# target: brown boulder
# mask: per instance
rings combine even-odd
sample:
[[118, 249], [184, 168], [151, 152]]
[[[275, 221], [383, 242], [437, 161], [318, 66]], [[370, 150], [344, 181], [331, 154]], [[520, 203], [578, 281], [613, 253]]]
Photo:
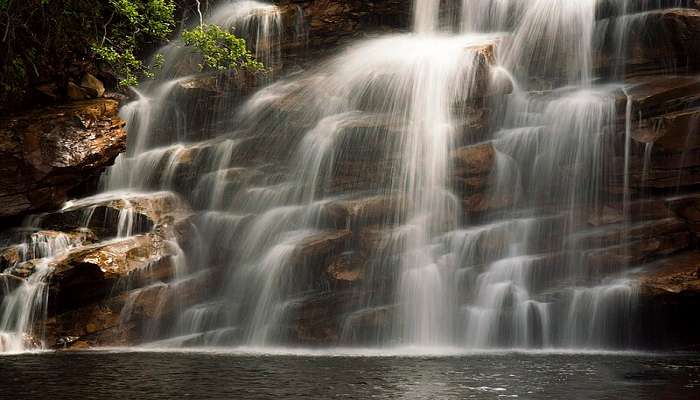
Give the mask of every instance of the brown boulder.
[[185, 307], [196, 303], [201, 300], [210, 284], [210, 276], [205, 274], [174, 284], [165, 284], [159, 283], [126, 292], [96, 303], [91, 304], [50, 317], [46, 322], [46, 341], [49, 347], [75, 349], [102, 346], [121, 346], [137, 344], [145, 340], [143, 333], [148, 327], [153, 327], [154, 321], [175, 317]]
[[[182, 199], [172, 192], [157, 192], [144, 194], [132, 193], [110, 193], [98, 195], [66, 203], [62, 210], [41, 216], [38, 223], [41, 227], [63, 231], [74, 229], [84, 225], [91, 230], [101, 239], [110, 238], [116, 236], [120, 227], [120, 217], [124, 214], [133, 220], [132, 234], [140, 234], [149, 232], [155, 227], [168, 230], [172, 229], [175, 223], [185, 219], [190, 213], [189, 207]], [[87, 214], [91, 216], [87, 223], [83, 220]]]
[[669, 349], [696, 348], [700, 343], [700, 323], [696, 317], [697, 311], [700, 306], [700, 254], [696, 251], [690, 251], [665, 259], [654, 265], [645, 268], [639, 275], [639, 292], [638, 311], [642, 324], [639, 331], [643, 345], [656, 349]]
[[682, 109], [690, 102], [700, 99], [700, 76], [665, 75], [663, 76], [658, 76], [635, 78], [628, 81], [633, 85], [627, 92], [633, 103], [633, 115], [646, 118]]
[[690, 244], [690, 236], [689, 232], [677, 232], [666, 235], [648, 237], [630, 242], [601, 249], [594, 250], [586, 252], [584, 255], [590, 268], [602, 273], [619, 271], [630, 266], [640, 265], [658, 259], [669, 256], [680, 251], [688, 248]]
[[[681, 8], [671, 8], [667, 9], [656, 10], [628, 15], [621, 18], [608, 20], [606, 35], [606, 50], [596, 55], [595, 60], [598, 69], [604, 71], [617, 63], [622, 64], [627, 75], [654, 72], [671, 72], [681, 70], [697, 68], [700, 64], [695, 53], [700, 44], [700, 13], [697, 9]], [[622, 58], [616, 59], [617, 40], [624, 40]], [[620, 38], [620, 24], [628, 24], [624, 27], [625, 36]], [[670, 0], [666, 6], [672, 7]], [[630, 6], [629, 10], [633, 10], [635, 6]]]
[[351, 290], [318, 293], [309, 297], [302, 302], [294, 305], [294, 309], [290, 310], [290, 314], [295, 316], [291, 322], [289, 329], [290, 338], [297, 343], [309, 345], [333, 345], [339, 342], [342, 332], [341, 322], [343, 314], [362, 298], [357, 291]]
[[88, 73], [84, 75], [80, 83], [80, 87], [92, 98], [101, 97], [105, 94], [105, 88], [103, 83], [93, 75]]
[[66, 89], [66, 96], [69, 100], [76, 101], [87, 99], [89, 97], [83, 89], [79, 86], [73, 82], [68, 82]]
[[468, 213], [481, 213], [506, 209], [513, 206], [516, 201], [516, 197], [514, 193], [477, 193], [466, 196], [462, 204], [463, 206], [463, 210]]
[[693, 108], [670, 113], [644, 121], [642, 126], [638, 127], [633, 133], [635, 140], [645, 143], [653, 143], [655, 147], [659, 146], [658, 150], [662, 150], [668, 152], [683, 152], [692, 149], [700, 148], [700, 108]]
[[[364, 1], [312, 0], [282, 0], [278, 2], [282, 11], [283, 17], [287, 22], [286, 26], [294, 26], [294, 22], [298, 19], [297, 13], [300, 8], [307, 23], [306, 30], [308, 45], [314, 48], [326, 49], [332, 45], [366, 31], [384, 31], [390, 29], [405, 28], [409, 27], [411, 4], [409, 0], [384, 0], [368, 2]], [[297, 32], [289, 32], [284, 46], [288, 48], [304, 47], [305, 42], [297, 40]]]
[[679, 255], [663, 261], [660, 265], [648, 272], [642, 274], [639, 279], [642, 296], [676, 295], [680, 295], [692, 293], [700, 296], [700, 253], [694, 251]]
[[341, 338], [347, 345], [361, 343], [374, 344], [378, 338], [380, 338], [382, 332], [388, 332], [396, 321], [399, 311], [399, 307], [395, 305], [388, 305], [360, 310], [347, 315], [343, 325], [342, 337]]
[[302, 242], [297, 245], [297, 251], [296, 256], [300, 262], [310, 265], [317, 265], [325, 260], [329, 257], [342, 253], [346, 248], [352, 234], [349, 230], [339, 230], [335, 231], [322, 232], [318, 234], [307, 237]]
[[496, 160], [496, 153], [491, 142], [458, 148], [453, 154], [453, 158], [455, 165], [455, 175], [465, 177], [487, 175], [491, 173], [495, 166]]
[[332, 259], [326, 270], [326, 275], [333, 287], [343, 287], [356, 285], [364, 281], [367, 270], [367, 259], [360, 254], [353, 252], [347, 252], [339, 255]]
[[339, 227], [344, 227], [348, 226], [353, 227], [381, 223], [396, 222], [401, 220], [402, 210], [406, 208], [405, 199], [397, 195], [379, 195], [347, 200], [337, 200], [324, 205], [325, 214]]
[[625, 218], [635, 222], [669, 218], [675, 215], [669, 206], [667, 202], [662, 199], [651, 199], [647, 200], [639, 200], [630, 202], [625, 205], [622, 203], [611, 203], [591, 212], [588, 217], [587, 224], [597, 227], [625, 222]]
[[110, 294], [119, 293], [119, 287], [114, 284], [121, 282], [138, 287], [148, 282], [166, 280], [172, 277], [174, 272], [173, 256], [177, 254], [177, 250], [172, 243], [166, 242], [156, 234], [146, 234], [77, 248], [50, 263], [54, 269], [49, 281], [49, 305], [52, 310], [65, 310], [101, 299]]
[[50, 248], [55, 248], [57, 244], [61, 246], [75, 247], [87, 244], [94, 243], [96, 239], [95, 235], [88, 229], [84, 228], [63, 232], [47, 230], [23, 232], [19, 233], [15, 239], [17, 243], [0, 250], [0, 272], [26, 261], [47, 256], [43, 252]]
[[621, 225], [596, 230], [592, 233], [586, 233], [575, 235], [576, 245], [579, 248], [590, 248], [611, 246], [629, 241], [649, 239], [680, 232], [687, 232], [688, 228], [686, 222], [678, 218], [666, 218], [657, 220], [647, 221], [630, 225], [621, 224]]
[[127, 134], [122, 120], [117, 116], [118, 102], [107, 99], [100, 99], [73, 103], [44, 109], [0, 119], [0, 218], [29, 213], [60, 206], [67, 198], [67, 193], [83, 184], [96, 180], [105, 167], [111, 165], [118, 154], [125, 150]]
[[392, 226], [374, 225], [370, 225], [359, 230], [357, 234], [357, 240], [361, 253], [366, 256], [371, 256], [396, 254], [404, 250], [408, 232], [409, 226], [400, 226], [396, 227]]

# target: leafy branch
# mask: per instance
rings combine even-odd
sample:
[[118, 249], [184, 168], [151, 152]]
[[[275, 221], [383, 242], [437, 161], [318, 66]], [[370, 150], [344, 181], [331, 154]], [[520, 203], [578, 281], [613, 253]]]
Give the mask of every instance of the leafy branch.
[[245, 69], [254, 72], [258, 72], [264, 70], [263, 64], [255, 60], [254, 56], [246, 46], [245, 40], [240, 38], [216, 25], [207, 24], [203, 24], [193, 29], [182, 32], [182, 39], [185, 45], [193, 48], [200, 54], [202, 61], [199, 65], [200, 70], [207, 70], [220, 71], [232, 69]]

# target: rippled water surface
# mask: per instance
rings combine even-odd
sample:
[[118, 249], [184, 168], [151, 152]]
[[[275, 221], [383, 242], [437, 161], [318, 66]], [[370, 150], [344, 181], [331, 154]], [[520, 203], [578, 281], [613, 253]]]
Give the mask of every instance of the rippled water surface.
[[313, 353], [260, 355], [222, 352], [107, 352], [43, 353], [0, 357], [0, 399], [165, 399], [184, 398], [211, 399], [272, 399], [276, 398], [313, 399], [347, 398], [360, 399], [496, 399], [503, 398], [546, 399], [700, 399], [700, 355], [564, 354], [517, 353], [406, 357], [395, 356], [321, 355]]

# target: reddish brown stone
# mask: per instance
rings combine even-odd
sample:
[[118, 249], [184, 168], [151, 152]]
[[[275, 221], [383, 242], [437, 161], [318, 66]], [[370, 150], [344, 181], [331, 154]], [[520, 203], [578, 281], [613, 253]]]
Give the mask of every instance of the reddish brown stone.
[[125, 150], [127, 136], [123, 121], [117, 117], [118, 102], [107, 99], [76, 102], [0, 119], [0, 217], [6, 217], [60, 206], [66, 200], [67, 192], [97, 177], [105, 167], [111, 165], [118, 154]]

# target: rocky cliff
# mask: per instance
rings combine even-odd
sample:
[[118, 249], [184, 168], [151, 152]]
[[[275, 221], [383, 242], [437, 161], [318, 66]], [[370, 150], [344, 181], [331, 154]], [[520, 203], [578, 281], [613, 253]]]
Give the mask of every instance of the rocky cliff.
[[0, 188], [0, 218], [18, 216], [59, 207], [75, 192], [97, 180], [102, 173], [126, 147], [127, 134], [124, 121], [118, 117], [119, 102], [111, 99], [93, 99], [33, 110], [0, 119]]
[[[17, 286], [35, 271], [39, 258], [21, 252], [18, 244], [30, 236], [42, 242], [63, 234], [71, 240], [68, 251], [52, 262], [53, 273], [48, 284], [48, 320], [42, 323], [48, 348], [131, 344], [150, 339], [160, 325], [174, 324], [175, 313], [203, 300], [205, 292], [221, 287], [219, 266], [226, 261], [212, 254], [210, 272], [180, 281], [172, 280], [196, 237], [192, 229], [192, 191], [200, 174], [213, 172], [206, 162], [215, 157], [219, 143], [210, 141], [170, 149], [171, 184], [177, 193], [131, 194], [118, 197], [92, 197], [58, 208], [75, 193], [82, 194], [125, 147], [126, 130], [117, 113], [117, 101], [95, 98], [5, 118], [0, 122], [0, 187], [0, 218], [49, 211], [35, 219], [35, 231], [6, 230], [0, 264], [7, 286]], [[660, 8], [630, 22], [634, 28], [623, 56], [607, 46], [596, 50], [595, 69], [608, 80], [624, 79], [631, 87], [615, 96], [615, 152], [604, 186], [604, 205], [580, 211], [575, 221], [552, 218], [552, 236], [534, 244], [544, 255], [556, 240], [557, 226], [574, 225], [586, 233], [577, 239], [584, 265], [593, 274], [610, 274], [621, 269], [634, 269], [639, 283], [640, 326], [645, 333], [635, 345], [658, 348], [698, 345], [700, 326], [693, 316], [700, 306], [700, 138], [700, 60], [695, 53], [700, 49], [700, 11], [692, 8]], [[373, 266], [372, 254], [391, 255], [402, 236], [381, 222], [397, 217], [395, 211], [409, 200], [398, 196], [369, 195], [325, 203], [318, 217], [325, 230], [300, 242], [291, 258], [298, 278], [315, 295], [292, 305], [295, 317], [285, 325], [290, 337], [297, 344], [336, 345], [350, 333], [355, 342], [369, 341], [395, 317], [396, 306], [387, 305], [354, 315], [342, 324], [340, 319], [361, 296], [380, 291], [381, 282], [396, 278]], [[480, 93], [455, 105], [464, 122], [457, 134], [453, 176], [466, 221], [477, 222], [506, 210], [519, 201], [514, 192], [500, 193], [494, 189], [499, 149], [482, 140], [495, 130], [490, 99], [512, 92], [512, 85], [491, 81], [495, 49], [491, 46], [479, 49], [477, 81]], [[287, 27], [298, 26], [304, 29], [286, 32], [281, 45], [286, 65], [303, 66], [350, 40], [378, 32], [403, 30], [409, 25], [411, 1], [284, 0], [279, 2]], [[362, 191], [377, 185], [394, 154], [375, 154], [371, 145], [377, 134], [395, 135], [396, 129], [377, 117], [343, 128], [353, 132], [352, 151], [340, 156], [331, 174], [332, 192]], [[230, 192], [269, 183], [286, 172], [279, 164], [290, 154], [278, 154], [267, 148], [269, 143], [292, 143], [291, 133], [288, 137], [247, 137], [223, 170]], [[213, 129], [203, 110], [226, 109], [242, 91], [205, 75], [179, 82], [172, 96], [190, 101], [200, 112], [190, 121], [193, 140]], [[296, 113], [295, 105], [280, 100], [269, 119]], [[548, 254], [533, 268], [549, 270], [566, 254]], [[493, 234], [478, 245], [486, 249], [501, 246], [505, 238]], [[612, 14], [602, 5], [598, 17], [602, 25]], [[367, 93], [367, 103], [382, 101], [381, 93]], [[576, 165], [560, 165], [563, 181]], [[627, 160], [621, 160], [626, 139], [632, 142]], [[193, 337], [190, 344], [205, 342], [207, 338]], [[540, 96], [547, 96], [549, 88], [542, 84]], [[136, 222], [125, 228], [126, 219]], [[263, 168], [253, 162], [265, 160]]]

